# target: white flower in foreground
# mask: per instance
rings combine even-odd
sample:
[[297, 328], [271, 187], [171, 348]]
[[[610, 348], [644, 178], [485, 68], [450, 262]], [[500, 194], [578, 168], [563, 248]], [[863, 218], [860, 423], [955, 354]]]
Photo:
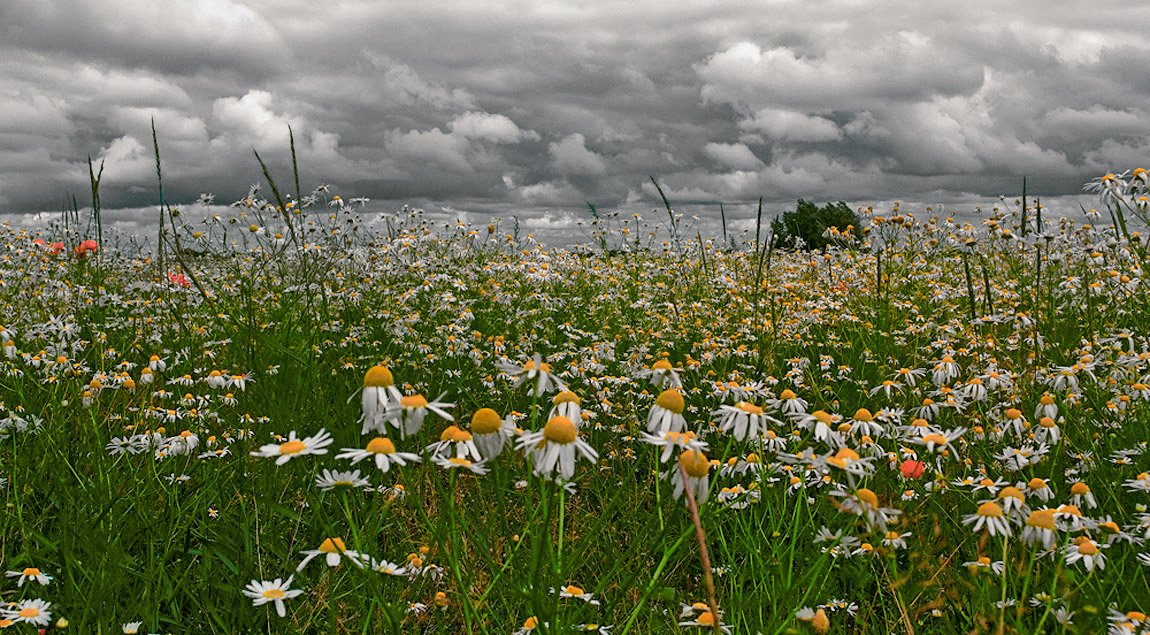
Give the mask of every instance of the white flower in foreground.
[[535, 353], [533, 358], [520, 366], [505, 358], [498, 360], [498, 365], [501, 371], [515, 377], [512, 388], [515, 389], [527, 382], [534, 382], [528, 394], [540, 396], [553, 390], [566, 390], [565, 384], [551, 372], [551, 365], [543, 362], [540, 353]]
[[343, 448], [336, 458], [341, 459], [351, 459], [352, 465], [369, 458], [373, 459], [376, 467], [384, 473], [388, 472], [393, 463], [404, 466], [411, 462], [421, 462], [421, 457], [413, 453], [398, 452], [393, 442], [386, 437], [375, 437], [368, 443], [366, 449], [350, 448]]
[[577, 454], [593, 462], [597, 460], [598, 454], [588, 443], [580, 438], [575, 424], [568, 417], [556, 416], [548, 421], [543, 430], [535, 432], [525, 433], [519, 437], [517, 444], [531, 459], [535, 473], [548, 479], [557, 468], [563, 480], [570, 480], [574, 473]]
[[3, 611], [6, 618], [11, 620], [15, 623], [23, 622], [39, 626], [47, 626], [51, 620], [51, 603], [37, 598], [22, 601], [16, 604], [10, 609]]
[[[674, 486], [673, 497], [677, 499], [683, 496], [685, 504], [689, 503], [684, 496], [685, 489], [689, 488], [694, 497], [696, 504], [701, 506], [708, 499], [709, 489], [709, 473], [711, 465], [709, 460], [701, 451], [687, 450], [680, 454], [677, 465], [671, 469], [671, 481]], [[686, 473], [688, 480], [684, 483], [680, 465]]]
[[400, 401], [402, 396], [394, 385], [393, 375], [387, 368], [381, 365], [375, 365], [365, 374], [362, 392], [362, 413], [360, 421], [363, 425], [361, 434], [366, 434], [371, 431], [385, 432], [385, 412], [389, 406]]
[[366, 487], [370, 486], [370, 480], [360, 477], [360, 470], [356, 470], [348, 472], [334, 471], [328, 469], [324, 469], [321, 475], [316, 478], [316, 486], [322, 491], [329, 491], [338, 487], [345, 487], [350, 489]]
[[295, 590], [289, 589], [292, 583], [293, 576], [289, 576], [286, 582], [277, 577], [274, 581], [265, 581], [253, 580], [247, 584], [242, 593], [253, 599], [253, 607], [274, 602], [277, 614], [281, 617], [286, 617], [286, 611], [284, 600], [296, 597], [302, 594], [302, 590]]
[[41, 585], [48, 585], [53, 577], [42, 573], [40, 569], [34, 567], [30, 567], [19, 571], [10, 570], [5, 572], [7, 577], [18, 577], [17, 586], [22, 587], [25, 582], [34, 580]]
[[447, 393], [443, 393], [438, 399], [429, 402], [423, 395], [415, 394], [402, 397], [398, 403], [389, 406], [384, 415], [385, 420], [399, 431], [401, 439], [416, 433], [421, 429], [428, 412], [433, 412], [448, 421], [454, 421], [454, 417], [445, 410], [454, 406], [454, 404], [440, 401]]
[[493, 459], [501, 453], [506, 443], [517, 435], [518, 431], [511, 417], [500, 419], [498, 414], [490, 408], [481, 408], [473, 415], [471, 423], [471, 433], [473, 437], [473, 442], [485, 460]]
[[257, 451], [249, 453], [251, 456], [266, 458], [276, 457], [276, 466], [282, 465], [295, 457], [311, 454], [326, 454], [328, 445], [334, 443], [331, 435], [322, 429], [314, 436], [300, 440], [295, 431], [291, 431], [286, 442], [279, 444], [265, 444]]
[[326, 538], [316, 550], [304, 550], [305, 558], [297, 567], [296, 572], [301, 571], [311, 560], [324, 553], [326, 564], [330, 567], [339, 566], [345, 556], [353, 564], [359, 568], [363, 568], [365, 560], [369, 561], [370, 557], [353, 550], [347, 550], [343, 540], [339, 538]]

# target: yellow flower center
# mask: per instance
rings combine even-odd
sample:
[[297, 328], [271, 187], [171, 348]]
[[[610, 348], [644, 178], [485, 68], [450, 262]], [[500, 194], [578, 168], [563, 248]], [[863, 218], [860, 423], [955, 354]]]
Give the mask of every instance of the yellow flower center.
[[672, 366], [669, 361], [664, 359], [660, 359], [650, 366], [654, 370], [672, 370]]
[[1078, 482], [1072, 485], [1071, 490], [1071, 495], [1080, 495], [1078, 496], [1089, 494], [1091, 491], [1089, 487], [1084, 483]]
[[929, 443], [933, 443], [940, 446], [947, 444], [947, 439], [943, 435], [937, 434], [929, 434], [922, 437], [922, 441]]
[[680, 415], [685, 409], [685, 403], [681, 394], [676, 389], [669, 389], [662, 392], [656, 399], [656, 405]]
[[857, 491], [856, 496], [860, 501], [864, 502], [873, 509], [879, 509], [879, 504], [877, 496], [871, 489], [863, 488]]
[[1015, 408], [1011, 408], [1006, 410], [1005, 415], [1006, 419], [1011, 420], [1017, 420], [1022, 418], [1022, 414], [1021, 411]]
[[713, 626], [715, 623], [715, 616], [709, 611], [701, 613], [697, 619], [697, 623], [702, 626]]
[[977, 515], [984, 517], [993, 517], [995, 518], [1002, 517], [1004, 513], [1000, 506], [992, 501], [988, 501], [980, 505], [977, 510]]
[[1028, 485], [1029, 489], [1036, 491], [1043, 489], [1047, 486], [1045, 480], [1038, 478], [1034, 478], [1029, 481]]
[[1087, 555], [1094, 555], [1098, 554], [1099, 550], [1091, 541], [1087, 540], [1077, 545], [1077, 548], [1080, 554]]
[[543, 435], [545, 440], [561, 444], [569, 444], [574, 442], [577, 436], [577, 429], [575, 425], [569, 418], [562, 416], [556, 416], [547, 422], [544, 428]]
[[707, 457], [701, 452], [691, 450], [687, 450], [682, 453], [678, 459], [679, 463], [684, 469], [689, 477], [698, 479], [707, 476], [709, 472], [710, 463]]
[[20, 617], [27, 619], [37, 617], [40, 612], [38, 608], [32, 607], [28, 607], [20, 610], [19, 613]]
[[828, 413], [822, 410], [817, 410], [810, 415], [825, 425], [829, 426], [833, 421], [832, 416]]
[[1027, 521], [1028, 526], [1054, 531], [1055, 526], [1054, 521], [1054, 510], [1039, 510], [1032, 512]]
[[306, 449], [306, 445], [301, 441], [290, 441], [280, 445], [279, 452], [282, 455], [288, 455], [298, 453]]
[[276, 599], [284, 597], [285, 593], [282, 589], [268, 589], [263, 592], [263, 597], [270, 599]]
[[1054, 397], [1048, 394], [1040, 398], [1040, 404], [1048, 406], [1054, 404]]
[[377, 365], [368, 370], [364, 377], [364, 387], [385, 387], [393, 385], [394, 381], [392, 373], [385, 367], [381, 365]]
[[1022, 502], [1025, 502], [1025, 497], [1022, 491], [1012, 486], [1007, 486], [1000, 491], [999, 496], [1000, 500], [1008, 497], [1016, 499]]
[[763, 409], [750, 403], [741, 401], [736, 404], [736, 407], [740, 409], [744, 412], [751, 415], [763, 415]]
[[428, 404], [426, 398], [421, 395], [409, 395], [401, 398], [401, 406], [405, 408], [425, 408]]
[[367, 452], [379, 454], [391, 454], [396, 452], [396, 449], [392, 441], [385, 437], [376, 437], [371, 440], [366, 447]]
[[492, 408], [483, 408], [475, 412], [472, 418], [471, 427], [474, 434], [490, 434], [498, 431], [502, 426], [502, 422], [498, 414]]
[[345, 543], [339, 538], [328, 538], [322, 542], [318, 550], [324, 553], [342, 553], [346, 551]]
[[574, 596], [583, 595], [585, 591], [581, 588], [576, 586], [570, 585], [564, 588], [564, 592], [570, 595]]
[[[524, 371], [530, 371], [535, 370], [534, 360], [528, 360], [523, 366]], [[545, 362], [541, 362], [539, 370], [544, 373], [549, 373], [551, 370], [551, 365]]]
[[793, 391], [789, 389], [785, 389], [780, 395], [780, 400], [792, 400], [797, 398], [797, 395]]
[[835, 455], [826, 461], [830, 464], [840, 468], [844, 468], [849, 464], [860, 459], [860, 455], [852, 449], [844, 447], [839, 449]]
[[553, 398], [553, 404], [557, 406], [562, 403], [574, 403], [578, 405], [581, 400], [573, 391], [562, 391]]
[[37, 568], [26, 568], [22, 571], [22, 575], [31, 577], [32, 576], [36, 576], [41, 575], [41, 571]]
[[854, 419], [858, 421], [869, 422], [873, 421], [873, 414], [868, 410], [864, 408], [859, 408], [854, 415]]

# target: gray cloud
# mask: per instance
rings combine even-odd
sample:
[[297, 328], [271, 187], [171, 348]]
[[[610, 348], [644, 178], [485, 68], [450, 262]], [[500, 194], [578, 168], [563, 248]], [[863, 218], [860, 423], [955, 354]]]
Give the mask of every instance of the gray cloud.
[[1094, 175], [1142, 165], [1150, 147], [1150, 45], [1143, 43], [1150, 11], [1108, 0], [1081, 7], [1073, 3], [903, 3], [777, 0], [751, 8], [692, 1], [670, 5], [643, 0], [619, 6], [535, 1], [414, 3], [338, 0], [320, 6], [304, 1], [173, 0], [9, 0], [0, 5], [0, 212], [11, 216], [59, 209], [64, 195], [86, 193], [87, 157], [105, 162], [103, 205], [130, 210], [155, 203], [157, 188], [150, 124], [157, 124], [167, 197], [186, 204], [206, 190], [237, 199], [262, 176], [251, 152], [258, 151], [275, 175], [289, 175], [288, 126], [294, 132], [305, 188], [328, 182], [346, 196], [369, 196], [381, 212], [412, 202], [443, 215], [520, 215], [558, 236], [592, 203], [601, 209], [661, 207], [648, 176], [655, 175], [676, 205], [695, 205], [705, 217], [721, 201], [732, 218], [751, 214], [759, 195], [781, 209], [800, 197], [813, 200], [949, 202], [972, 207], [1020, 189], [1022, 175], [1049, 198], [1073, 195]]

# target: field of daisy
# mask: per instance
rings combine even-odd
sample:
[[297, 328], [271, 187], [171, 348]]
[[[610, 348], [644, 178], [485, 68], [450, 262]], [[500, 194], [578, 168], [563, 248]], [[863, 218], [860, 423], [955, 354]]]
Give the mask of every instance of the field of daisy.
[[487, 226], [435, 225], [410, 209], [369, 225], [355, 204], [321, 187], [307, 196], [263, 198], [256, 188], [224, 215], [160, 207], [159, 249], [143, 256], [101, 235], [98, 213], [38, 232], [3, 227], [0, 267], [0, 482], [6, 507], [0, 526], [0, 629], [89, 633], [763, 633], [1150, 633], [1150, 512], [1150, 332], [1144, 274], [1147, 171], [1096, 180], [1101, 199], [1086, 225], [1019, 204], [1003, 206], [977, 225], [889, 210], [863, 210], [864, 241], [828, 229], [833, 245], [817, 253], [773, 245], [766, 230], [734, 240], [694, 235], [669, 206], [662, 226], [592, 211], [589, 249], [550, 249], [501, 219]]

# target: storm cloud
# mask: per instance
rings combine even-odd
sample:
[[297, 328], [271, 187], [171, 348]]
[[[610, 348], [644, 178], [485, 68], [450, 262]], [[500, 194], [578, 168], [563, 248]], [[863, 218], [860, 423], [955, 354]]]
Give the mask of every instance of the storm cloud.
[[166, 198], [188, 204], [207, 191], [233, 201], [262, 177], [253, 148], [285, 179], [290, 171], [289, 126], [294, 136], [305, 189], [324, 182], [343, 195], [369, 197], [375, 211], [393, 211], [406, 203], [448, 215], [515, 215], [561, 239], [578, 239], [576, 224], [589, 207], [647, 212], [663, 203], [648, 177], [655, 176], [678, 209], [713, 216], [720, 202], [735, 223], [750, 217], [760, 195], [777, 210], [798, 198], [866, 205], [944, 203], [959, 211], [1019, 193], [1022, 177], [1048, 201], [1076, 201], [1084, 182], [1101, 174], [1147, 165], [1150, 146], [1150, 8], [1121, 3], [808, 1], [771, 0], [727, 6], [710, 2], [405, 2], [269, 0], [8, 0], [0, 5], [0, 214], [9, 219], [59, 209], [67, 195], [86, 202], [88, 158], [105, 165], [101, 202], [125, 219], [158, 200], [151, 122], [158, 133]]

